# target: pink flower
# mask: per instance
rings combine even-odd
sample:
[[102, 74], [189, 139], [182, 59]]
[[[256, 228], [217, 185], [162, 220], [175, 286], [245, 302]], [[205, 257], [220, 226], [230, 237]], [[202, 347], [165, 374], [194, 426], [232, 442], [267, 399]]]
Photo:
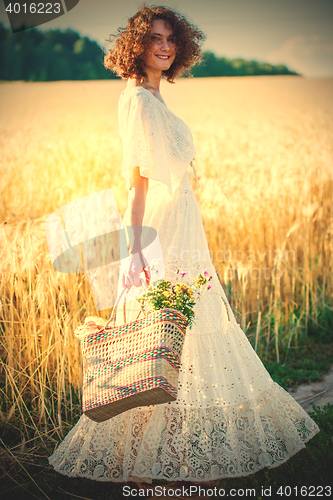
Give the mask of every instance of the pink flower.
[[183, 277], [188, 273], [184, 272], [182, 273], [180, 273], [182, 277]]
[[206, 271], [204, 271], [204, 275], [207, 276], [208, 276], [208, 272]]
[[211, 285], [210, 286], [209, 284], [207, 288], [208, 290], [212, 288]]

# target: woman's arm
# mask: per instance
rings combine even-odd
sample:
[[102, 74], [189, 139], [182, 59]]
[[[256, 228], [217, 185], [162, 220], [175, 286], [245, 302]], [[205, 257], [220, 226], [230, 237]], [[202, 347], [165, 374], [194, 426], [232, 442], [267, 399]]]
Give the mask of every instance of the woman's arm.
[[[147, 263], [145, 258], [142, 253], [141, 243], [142, 225], [145, 209], [146, 198], [149, 185], [149, 179], [140, 175], [139, 167], [135, 167], [131, 172], [131, 188], [129, 191], [127, 212], [129, 212], [129, 222], [133, 231], [133, 241], [129, 247], [130, 258], [128, 268], [123, 272], [122, 281], [124, 287], [129, 289], [133, 286], [137, 287], [141, 286], [140, 275]], [[148, 275], [150, 279], [150, 270], [148, 270]]]
[[139, 171], [139, 167], [135, 167], [131, 173], [131, 189], [129, 190], [128, 201], [129, 220], [134, 232], [134, 239], [130, 253], [136, 253], [141, 251], [141, 236], [142, 232], [141, 228], [145, 210], [146, 197], [149, 184], [149, 179], [140, 175]]

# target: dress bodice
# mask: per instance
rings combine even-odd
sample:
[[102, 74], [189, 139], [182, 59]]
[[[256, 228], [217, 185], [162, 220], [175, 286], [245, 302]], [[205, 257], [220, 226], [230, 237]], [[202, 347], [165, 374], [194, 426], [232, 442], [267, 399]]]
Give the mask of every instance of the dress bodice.
[[142, 87], [132, 87], [124, 90], [121, 94], [119, 101], [119, 129], [123, 144], [123, 151], [124, 155], [122, 169], [122, 173], [127, 182], [127, 188], [130, 189], [130, 170], [139, 165], [141, 175], [150, 179], [151, 190], [156, 190], [159, 183], [165, 184], [170, 195], [173, 196], [178, 186], [189, 186], [188, 168], [196, 153], [191, 132], [188, 126], [148, 90]]

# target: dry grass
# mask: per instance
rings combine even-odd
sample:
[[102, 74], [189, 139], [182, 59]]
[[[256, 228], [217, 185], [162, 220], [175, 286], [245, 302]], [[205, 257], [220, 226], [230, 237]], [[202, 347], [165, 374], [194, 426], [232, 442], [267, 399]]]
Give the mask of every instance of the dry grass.
[[[197, 150], [197, 169], [202, 189], [195, 189], [214, 263], [236, 315], [260, 356], [274, 355], [278, 362], [286, 350], [306, 334], [310, 324], [319, 323], [325, 328], [325, 314], [332, 312], [333, 150], [333, 95], [332, 80], [316, 80], [282, 76], [182, 80], [174, 86], [163, 83], [162, 93], [170, 108], [191, 126]], [[127, 200], [124, 180], [120, 174], [122, 153], [117, 121], [117, 99], [125, 83], [116, 81], [89, 82], [11, 83], [1, 85], [1, 196], [0, 200], [1, 338], [1, 422], [19, 426], [25, 439], [32, 435], [41, 439], [47, 434], [55, 438], [63, 433], [63, 425], [73, 423], [79, 411], [77, 391], [81, 382], [79, 345], [73, 331], [86, 314], [97, 314], [89, 284], [83, 275], [59, 274], [51, 266], [43, 223], [50, 213], [63, 205], [88, 194], [112, 187], [121, 215], [125, 211]]]

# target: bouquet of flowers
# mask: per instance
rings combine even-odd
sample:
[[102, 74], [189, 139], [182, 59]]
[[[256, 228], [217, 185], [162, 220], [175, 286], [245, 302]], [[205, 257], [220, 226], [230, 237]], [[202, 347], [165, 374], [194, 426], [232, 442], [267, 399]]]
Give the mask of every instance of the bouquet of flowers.
[[[184, 314], [188, 320], [188, 326], [191, 330], [194, 320], [195, 313], [193, 309], [197, 300], [199, 300], [203, 293], [211, 288], [209, 282], [212, 278], [207, 271], [200, 273], [189, 283], [183, 282], [186, 272], [181, 272], [177, 269], [176, 274], [181, 278], [181, 282], [176, 282], [173, 286], [169, 280], [161, 279], [155, 280], [141, 292], [137, 298], [146, 314], [158, 310], [168, 308], [177, 310]], [[149, 310], [146, 312], [147, 305]]]

